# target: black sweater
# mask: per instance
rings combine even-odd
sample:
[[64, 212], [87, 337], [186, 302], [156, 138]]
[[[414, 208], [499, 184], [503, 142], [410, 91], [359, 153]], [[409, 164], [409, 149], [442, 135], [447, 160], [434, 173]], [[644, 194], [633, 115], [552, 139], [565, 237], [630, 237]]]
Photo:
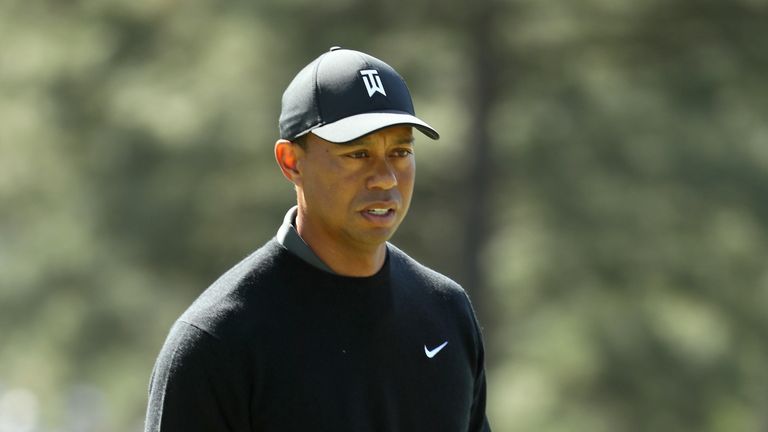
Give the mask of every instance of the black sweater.
[[151, 379], [146, 431], [184, 432], [205, 431], [301, 432], [312, 431], [462, 432], [490, 431], [485, 415], [485, 380], [481, 334], [470, 303], [463, 289], [451, 280], [423, 266], [390, 244], [385, 264], [377, 274], [369, 277], [345, 277], [318, 270], [292, 254], [273, 239], [225, 274], [205, 291], [173, 326], [157, 360]]

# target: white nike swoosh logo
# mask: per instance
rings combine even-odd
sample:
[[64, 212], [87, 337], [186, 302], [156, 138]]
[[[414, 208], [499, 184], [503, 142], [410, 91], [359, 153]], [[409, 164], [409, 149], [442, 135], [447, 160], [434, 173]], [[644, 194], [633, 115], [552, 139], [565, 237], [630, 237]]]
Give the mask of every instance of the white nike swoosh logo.
[[445, 342], [435, 348], [431, 350], [428, 349], [426, 345], [424, 345], [424, 349], [425, 353], [428, 358], [432, 358], [444, 348], [448, 343], [448, 341], [445, 341]]

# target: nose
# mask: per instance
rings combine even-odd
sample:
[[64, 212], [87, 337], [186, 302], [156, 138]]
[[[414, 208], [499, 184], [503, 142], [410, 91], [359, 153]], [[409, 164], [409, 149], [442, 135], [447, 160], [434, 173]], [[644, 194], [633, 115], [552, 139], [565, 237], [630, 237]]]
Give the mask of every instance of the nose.
[[388, 190], [394, 188], [398, 184], [396, 172], [390, 163], [385, 159], [376, 162], [373, 167], [372, 171], [367, 181], [367, 185], [368, 189], [373, 190], [377, 189], [384, 190]]

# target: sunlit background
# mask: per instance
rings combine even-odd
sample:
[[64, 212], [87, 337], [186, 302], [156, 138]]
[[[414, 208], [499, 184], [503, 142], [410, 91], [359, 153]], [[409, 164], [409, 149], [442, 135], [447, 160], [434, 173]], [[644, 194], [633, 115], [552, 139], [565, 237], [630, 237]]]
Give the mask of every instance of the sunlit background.
[[418, 180], [411, 212], [393, 241], [418, 260], [458, 280], [472, 296], [484, 330], [488, 352], [489, 417], [496, 432], [768, 431], [768, 30], [768, 3], [764, 0], [700, 1], [536, 0], [332, 0], [186, 1], [162, 0], [3, 0], [0, 4], [0, 432], [135, 432], [142, 431], [149, 373], [171, 323], [218, 275], [273, 236], [294, 196], [272, 158], [282, 91], [298, 70], [334, 44], [365, 51], [390, 63], [407, 79], [419, 114], [443, 134], [439, 142], [417, 137]]

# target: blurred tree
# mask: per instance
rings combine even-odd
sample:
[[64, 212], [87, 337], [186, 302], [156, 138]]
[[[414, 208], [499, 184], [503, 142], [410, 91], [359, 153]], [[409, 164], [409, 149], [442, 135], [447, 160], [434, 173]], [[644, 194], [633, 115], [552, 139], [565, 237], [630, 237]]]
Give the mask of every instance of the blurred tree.
[[[468, 40], [466, 57], [470, 62], [469, 93], [466, 98], [469, 121], [465, 134], [466, 174], [462, 175], [464, 202], [464, 243], [462, 253], [464, 257], [463, 283], [472, 294], [473, 301], [483, 322], [486, 337], [494, 338], [489, 330], [494, 328], [492, 300], [487, 293], [487, 283], [483, 266], [486, 243], [491, 235], [492, 207], [490, 200], [493, 184], [492, 158], [494, 137], [491, 128], [492, 114], [496, 108], [501, 80], [514, 80], [514, 75], [500, 76], [497, 65], [509, 60], [501, 54], [496, 36], [496, 14], [499, 9], [495, 0], [478, 0], [466, 15], [467, 27], [465, 31]], [[489, 350], [489, 365], [495, 360], [494, 352]]]

